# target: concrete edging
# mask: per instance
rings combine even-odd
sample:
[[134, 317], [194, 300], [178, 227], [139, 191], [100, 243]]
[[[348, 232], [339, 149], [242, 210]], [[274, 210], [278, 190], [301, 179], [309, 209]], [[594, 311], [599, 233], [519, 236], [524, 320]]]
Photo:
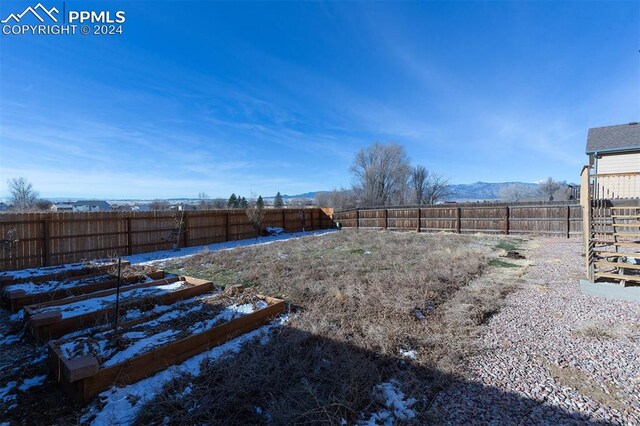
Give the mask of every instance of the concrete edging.
[[632, 287], [624, 287], [616, 283], [604, 282], [594, 283], [585, 279], [580, 279], [580, 289], [583, 294], [592, 296], [603, 297], [616, 300], [621, 300], [640, 303], [640, 286]]

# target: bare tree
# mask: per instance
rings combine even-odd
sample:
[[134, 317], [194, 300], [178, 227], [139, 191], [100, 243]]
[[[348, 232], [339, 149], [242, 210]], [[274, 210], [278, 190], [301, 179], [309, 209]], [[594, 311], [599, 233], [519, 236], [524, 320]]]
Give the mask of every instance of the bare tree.
[[424, 203], [431, 205], [435, 204], [443, 200], [450, 195], [450, 190], [449, 183], [448, 179], [441, 175], [433, 173], [430, 173], [427, 180], [426, 188], [424, 198]]
[[223, 209], [227, 208], [227, 200], [225, 199], [217, 198], [210, 201], [213, 208], [218, 209]]
[[35, 210], [36, 209], [40, 211], [46, 211], [51, 210], [52, 205], [53, 207], [53, 202], [49, 200], [45, 199], [37, 199], [34, 203]]
[[317, 193], [315, 199], [315, 205], [321, 207], [330, 207], [337, 211], [341, 211], [354, 208], [358, 205], [358, 201], [357, 196], [353, 190], [343, 188], [339, 189], [335, 189], [330, 192], [325, 192]]
[[39, 194], [28, 180], [22, 177], [9, 179], [7, 182], [11, 198], [11, 202], [14, 210], [27, 210], [31, 209], [38, 198]]
[[319, 207], [332, 207], [330, 203], [330, 192], [324, 191], [320, 191], [315, 194], [314, 199], [314, 204]]
[[546, 179], [546, 180], [539, 184], [539, 189], [538, 187], [539, 192], [545, 196], [545, 198], [548, 197], [549, 201], [554, 201], [554, 194], [560, 189], [562, 185], [560, 182], [556, 181], [551, 177]]
[[206, 193], [202, 192], [201, 191], [198, 195], [199, 202], [198, 205], [198, 209], [201, 210], [206, 210], [216, 208], [215, 206], [214, 208], [214, 201], [210, 199], [210, 198]]
[[402, 202], [407, 186], [408, 177], [411, 169], [404, 148], [397, 144], [385, 144], [375, 143], [357, 153], [350, 170], [354, 177], [355, 183], [354, 189], [361, 194], [363, 204], [372, 206], [379, 205], [389, 205], [395, 202]]
[[169, 210], [169, 209], [171, 205], [169, 202], [170, 201], [157, 199], [149, 203], [149, 208], [154, 211], [158, 210], [160, 211]]
[[499, 192], [500, 198], [509, 201], [513, 201], [517, 202], [527, 198], [532, 198], [535, 194], [534, 189], [527, 185], [520, 183], [514, 183], [508, 185], [501, 188]]
[[416, 205], [423, 205], [426, 198], [427, 185], [428, 183], [429, 174], [426, 168], [421, 165], [417, 165], [412, 169], [410, 177], [410, 186], [414, 193], [415, 197]]
[[315, 203], [312, 199], [308, 198], [292, 198], [294, 199], [289, 199], [287, 203], [287, 207], [300, 207], [311, 206]]
[[259, 237], [263, 220], [264, 220], [265, 212], [264, 204], [263, 200], [260, 195], [256, 200], [252, 199], [248, 204], [245, 211], [247, 216], [253, 227], [257, 237]]

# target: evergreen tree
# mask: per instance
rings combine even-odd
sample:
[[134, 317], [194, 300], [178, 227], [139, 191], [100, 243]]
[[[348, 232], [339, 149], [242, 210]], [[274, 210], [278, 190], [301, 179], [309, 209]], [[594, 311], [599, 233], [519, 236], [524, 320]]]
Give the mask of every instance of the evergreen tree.
[[280, 192], [278, 191], [274, 199], [274, 207], [276, 208], [280, 208], [284, 207], [284, 203], [283, 198]]
[[264, 209], [264, 202], [262, 196], [258, 196], [256, 203], [256, 207], [259, 209]]
[[248, 206], [248, 202], [245, 197], [242, 197], [239, 202], [238, 205], [239, 209], [240, 208], [246, 209]]
[[230, 208], [237, 208], [238, 206], [238, 197], [234, 194], [236, 193], [232, 193], [227, 203], [227, 207]]

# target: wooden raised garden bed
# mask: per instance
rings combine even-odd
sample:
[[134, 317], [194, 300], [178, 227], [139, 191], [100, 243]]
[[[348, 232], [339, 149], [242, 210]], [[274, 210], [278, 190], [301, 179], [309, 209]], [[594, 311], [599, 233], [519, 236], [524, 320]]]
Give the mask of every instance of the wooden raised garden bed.
[[[73, 277], [64, 281], [51, 281], [36, 283], [19, 283], [10, 285], [5, 287], [3, 293], [3, 297], [12, 312], [16, 312], [25, 306], [40, 303], [81, 295], [114, 288], [117, 286], [117, 277], [111, 274], [99, 273]], [[164, 271], [155, 271], [148, 273], [129, 277], [122, 279], [121, 284], [122, 288], [129, 288], [130, 285], [140, 283], [148, 279], [155, 280], [161, 279], [165, 277]]]
[[[116, 262], [109, 260], [96, 260], [91, 262], [57, 266], [35, 268], [18, 271], [0, 272], [0, 287], [18, 283], [29, 282], [35, 283], [56, 280], [63, 280], [73, 277], [97, 273], [109, 272], [118, 267]], [[122, 260], [121, 265], [122, 267], [130, 265], [130, 261]]]
[[[99, 292], [24, 307], [25, 317], [29, 323], [34, 337], [39, 341], [43, 341], [53, 338], [58, 338], [70, 332], [113, 320], [115, 313], [116, 288]], [[157, 305], [170, 305], [177, 301], [211, 292], [213, 288], [212, 282], [190, 277], [175, 277], [129, 286], [120, 289], [120, 315], [133, 306], [141, 308], [150, 307]]]
[[144, 323], [135, 321], [130, 324], [124, 323], [116, 336], [112, 331], [57, 341], [49, 342], [49, 366], [52, 374], [70, 396], [77, 402], [86, 403], [103, 391], [114, 385], [120, 386], [130, 384], [152, 375], [172, 365], [178, 364], [200, 353], [256, 328], [266, 323], [284, 311], [285, 305], [283, 300], [258, 295], [252, 304], [232, 305], [217, 311], [208, 317], [198, 317], [196, 322], [187, 327], [181, 327], [173, 322], [175, 318], [185, 319], [185, 315], [175, 315], [166, 319], [167, 328], [159, 332], [157, 328], [160, 318]]

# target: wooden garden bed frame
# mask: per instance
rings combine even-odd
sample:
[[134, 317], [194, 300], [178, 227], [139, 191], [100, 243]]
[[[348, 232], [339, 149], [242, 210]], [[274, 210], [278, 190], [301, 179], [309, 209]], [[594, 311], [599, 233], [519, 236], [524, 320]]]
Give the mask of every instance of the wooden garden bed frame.
[[[117, 276], [113, 278], [105, 281], [76, 285], [78, 286], [50, 290], [39, 293], [27, 293], [21, 289], [6, 291], [4, 297], [9, 308], [13, 312], [17, 312], [25, 306], [63, 299], [116, 288], [117, 284]], [[149, 273], [136, 275], [121, 280], [121, 287], [122, 291], [130, 289], [146, 277], [156, 280], [165, 279], [165, 272], [161, 270]], [[94, 274], [72, 277], [73, 280], [79, 280], [105, 274], [103, 273], [94, 273]]]
[[[102, 265], [94, 266], [89, 263], [84, 267], [76, 269], [70, 269], [57, 272], [53, 272], [48, 274], [30, 276], [26, 277], [15, 277], [11, 275], [4, 275], [0, 276], [0, 288], [13, 284], [28, 282], [36, 283], [54, 280], [63, 280], [78, 276], [87, 275], [94, 273], [104, 273], [117, 268], [117, 262], [113, 262]], [[129, 266], [130, 262], [122, 259], [121, 264], [122, 267]], [[93, 262], [108, 262], [105, 260], [101, 259]]]
[[[63, 319], [61, 312], [55, 310], [37, 313], [37, 310], [46, 307], [62, 306], [74, 302], [116, 294], [116, 289], [112, 289], [94, 293], [25, 307], [25, 317], [29, 324], [34, 338], [40, 342], [61, 337], [73, 331], [111, 321], [114, 317], [114, 306]], [[171, 284], [182, 280], [192, 286], [162, 294], [149, 296], [137, 301], [139, 308], [154, 305], [169, 305], [182, 300], [207, 293], [213, 291], [213, 282], [191, 277], [174, 277], [141, 284], [127, 286], [123, 291], [128, 291], [141, 288]], [[127, 308], [122, 306], [120, 314], [124, 314]]]
[[69, 360], [65, 358], [59, 348], [59, 344], [65, 341], [50, 342], [48, 347], [49, 355], [48, 362], [51, 373], [71, 398], [80, 403], [87, 403], [101, 392], [114, 385], [122, 386], [136, 382], [165, 369], [169, 366], [178, 364], [200, 353], [259, 327], [283, 312], [285, 308], [285, 302], [280, 299], [260, 296], [269, 306], [212, 328], [206, 331], [186, 337], [109, 367], [101, 368], [97, 359], [92, 354]]

